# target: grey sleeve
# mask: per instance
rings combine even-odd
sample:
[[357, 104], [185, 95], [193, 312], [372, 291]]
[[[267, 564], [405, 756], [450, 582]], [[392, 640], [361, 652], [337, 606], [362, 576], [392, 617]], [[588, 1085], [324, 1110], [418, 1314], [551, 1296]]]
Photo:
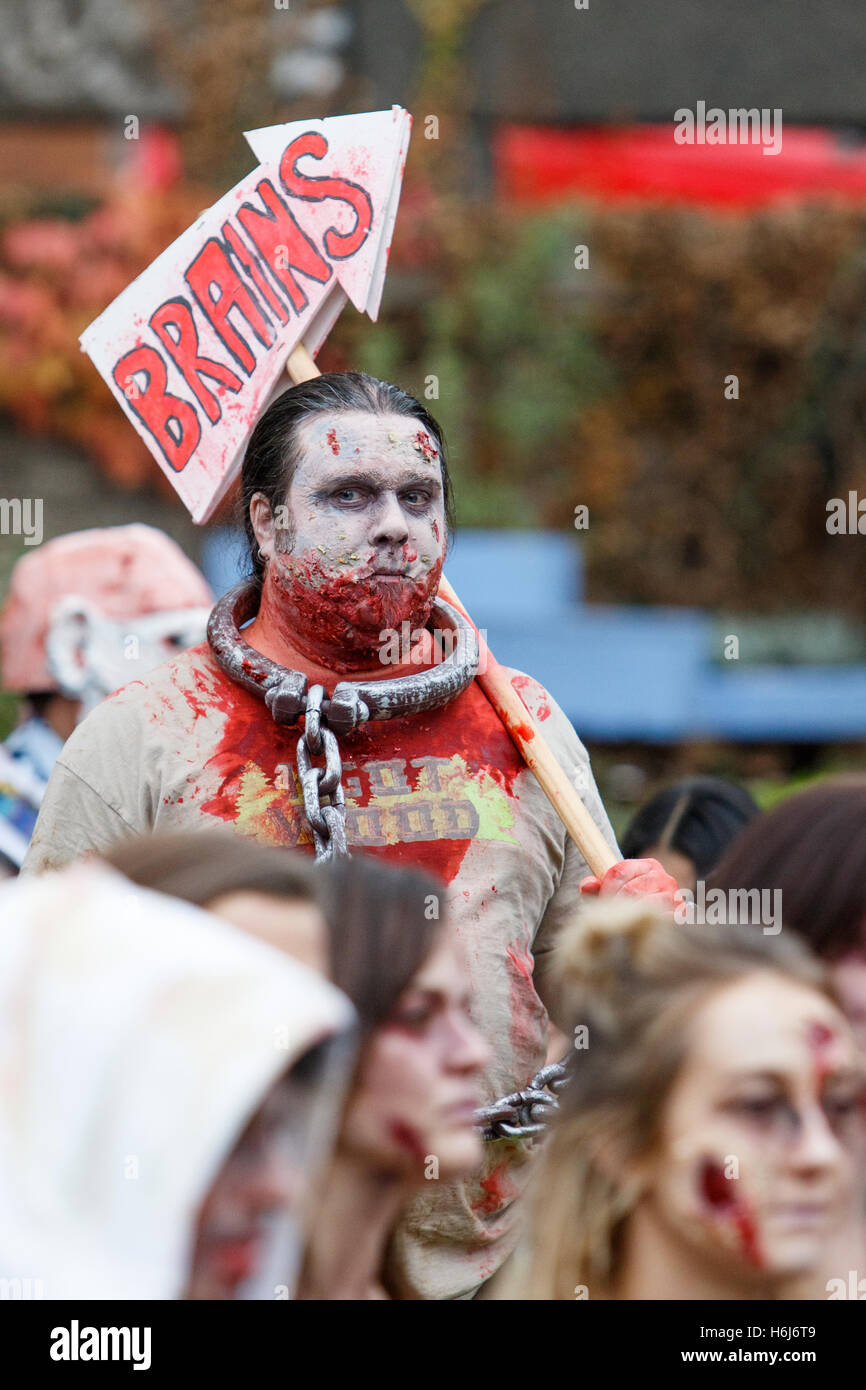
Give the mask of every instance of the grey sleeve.
[[42, 803], [30, 846], [21, 869], [25, 873], [56, 869], [90, 851], [98, 851], [136, 831], [82, 777], [59, 761], [53, 769]]

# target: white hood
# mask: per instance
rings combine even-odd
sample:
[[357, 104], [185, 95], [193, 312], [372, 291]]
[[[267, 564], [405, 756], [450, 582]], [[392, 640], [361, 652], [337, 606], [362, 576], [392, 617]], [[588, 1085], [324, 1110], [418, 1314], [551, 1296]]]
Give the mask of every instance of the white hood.
[[[194, 907], [139, 889], [100, 864], [78, 864], [58, 874], [17, 879], [0, 886], [0, 1279], [39, 1280], [44, 1298], [176, 1298], [185, 1288], [196, 1212], [225, 1156], [269, 1087], [310, 1045], [353, 1027], [354, 1013], [342, 994], [300, 963]], [[327, 1104], [335, 1122], [351, 1057], [347, 1048], [336, 1087], [329, 1077]]]

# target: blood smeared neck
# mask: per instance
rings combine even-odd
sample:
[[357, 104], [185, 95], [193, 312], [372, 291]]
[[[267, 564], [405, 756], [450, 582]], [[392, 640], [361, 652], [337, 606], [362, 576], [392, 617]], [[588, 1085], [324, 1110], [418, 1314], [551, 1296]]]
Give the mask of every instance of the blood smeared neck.
[[339, 673], [366, 670], [375, 665], [383, 642], [382, 633], [401, 632], [405, 622], [413, 632], [424, 628], [430, 616], [442, 569], [441, 559], [423, 577], [384, 581], [376, 575], [372, 558], [338, 573], [325, 567], [320, 557], [307, 553], [300, 556], [277, 555], [267, 570], [257, 622], [258, 630], [289, 650], [296, 649], [309, 659]]

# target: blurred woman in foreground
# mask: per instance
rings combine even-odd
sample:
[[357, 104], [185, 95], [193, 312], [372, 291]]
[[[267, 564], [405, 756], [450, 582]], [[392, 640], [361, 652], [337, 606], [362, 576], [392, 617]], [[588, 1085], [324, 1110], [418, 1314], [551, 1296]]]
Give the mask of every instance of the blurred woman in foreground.
[[321, 877], [308, 857], [241, 838], [226, 827], [193, 832], [167, 832], [123, 839], [102, 854], [104, 861], [139, 886], [200, 907], [281, 950], [325, 976], [329, 970], [329, 949], [326, 924], [318, 900], [321, 889]]
[[331, 939], [332, 979], [354, 1004], [360, 1020], [360, 1054], [297, 1295], [302, 1299], [364, 1299], [401, 1297], [404, 1291], [390, 1281], [386, 1266], [390, 1243], [399, 1239], [399, 1219], [409, 1199], [431, 1185], [468, 1175], [481, 1165], [482, 1143], [475, 1122], [481, 1070], [489, 1060], [488, 1046], [472, 1022], [466, 970], [454, 939], [441, 919], [431, 915], [431, 904], [444, 908], [444, 889], [421, 873], [380, 865], [371, 859], [355, 858], [333, 867], [327, 877], [324, 901]]
[[777, 1297], [788, 1279], [815, 1271], [847, 1215], [864, 1155], [863, 1078], [850, 1028], [826, 990], [822, 970], [790, 933], [768, 937], [749, 927], [676, 926], [637, 903], [589, 906], [562, 935], [556, 968], [562, 1003], [575, 1028], [574, 1072], [543, 1161], [525, 1243], [499, 1296], [535, 1299], [725, 1299]]
[[83, 1299], [289, 1297], [301, 1247], [301, 1220], [309, 1181], [330, 1149], [351, 1055], [352, 1009], [338, 991], [302, 965], [185, 904], [142, 891], [101, 865], [88, 863], [43, 877], [14, 879], [0, 888], [0, 1172], [0, 1277], [35, 1280], [41, 1297]]

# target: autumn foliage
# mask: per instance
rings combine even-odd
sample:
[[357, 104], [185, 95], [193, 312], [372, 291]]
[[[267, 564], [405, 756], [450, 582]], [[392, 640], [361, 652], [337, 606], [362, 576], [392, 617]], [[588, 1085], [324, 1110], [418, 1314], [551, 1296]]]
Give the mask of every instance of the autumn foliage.
[[[863, 538], [827, 534], [827, 501], [866, 484], [866, 213], [853, 206], [806, 203], [735, 216], [674, 207], [581, 205], [531, 214], [437, 190], [410, 171], [405, 185], [380, 321], [374, 325], [347, 309], [319, 359], [324, 369], [363, 368], [397, 381], [428, 402], [449, 436], [461, 524], [572, 528], [575, 506], [589, 507], [589, 529], [582, 532], [590, 596], [595, 600], [724, 606], [763, 611], [822, 605], [861, 611], [866, 584]], [[77, 221], [58, 216], [21, 218], [0, 229], [0, 408], [24, 430], [74, 441], [120, 486], [168, 485], [77, 342], [79, 333], [222, 189], [204, 193], [179, 185], [153, 192], [121, 191]], [[588, 247], [588, 267], [574, 264], [577, 243]]]
[[0, 408], [24, 431], [63, 438], [82, 447], [116, 484], [129, 488], [153, 483], [159, 472], [144, 444], [126, 422], [109, 391], [77, 344], [80, 332], [196, 217], [203, 204], [202, 197], [185, 190], [120, 191], [109, 201], [77, 220], [57, 216], [33, 217], [7, 223], [0, 234]]

